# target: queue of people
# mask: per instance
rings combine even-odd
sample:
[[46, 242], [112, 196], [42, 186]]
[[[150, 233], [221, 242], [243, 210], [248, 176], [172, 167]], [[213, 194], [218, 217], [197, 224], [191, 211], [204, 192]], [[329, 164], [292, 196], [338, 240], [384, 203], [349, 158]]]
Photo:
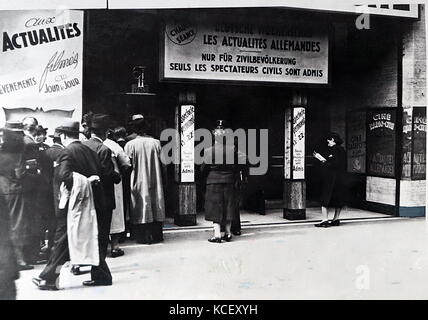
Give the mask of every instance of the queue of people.
[[88, 113], [84, 116], [82, 123], [67, 118], [54, 132], [51, 145], [46, 144], [47, 130], [33, 117], [26, 117], [21, 122], [9, 121], [0, 131], [0, 197], [2, 228], [4, 227], [0, 265], [0, 278], [1, 286], [0, 299], [9, 299], [15, 295], [14, 282], [20, 271], [33, 269], [35, 264], [47, 264], [39, 276], [33, 279], [33, 283], [41, 290], [58, 290], [58, 281], [61, 267], [67, 260], [72, 264], [71, 272], [75, 275], [81, 274], [80, 266], [91, 266], [91, 280], [82, 283], [86, 286], [104, 286], [113, 284], [111, 273], [106, 262], [106, 256], [116, 258], [126, 254], [119, 246], [129, 232], [140, 243], [155, 243], [163, 240], [162, 226], [165, 216], [163, 185], [165, 179], [163, 166], [160, 161], [160, 141], [146, 134], [144, 117], [136, 114], [130, 123], [134, 135], [127, 135], [124, 127], [113, 128], [109, 115]]
[[[132, 131], [128, 136], [125, 127], [112, 127], [111, 120], [107, 114], [85, 114], [82, 123], [67, 118], [55, 129], [51, 145], [46, 144], [47, 130], [33, 117], [26, 117], [20, 122], [8, 121], [5, 127], [0, 129], [0, 212], [1, 216], [0, 249], [0, 299], [12, 299], [16, 293], [14, 282], [20, 271], [33, 269], [35, 264], [47, 264], [39, 275], [32, 281], [40, 290], [58, 290], [58, 280], [62, 265], [70, 260], [73, 275], [80, 275], [80, 266], [91, 266], [91, 279], [82, 283], [86, 286], [112, 286], [113, 279], [106, 261], [107, 256], [117, 258], [126, 254], [120, 245], [129, 232], [137, 243], [151, 244], [163, 241], [163, 223], [165, 219], [165, 203], [164, 190], [167, 179], [165, 166], [161, 162], [161, 142], [148, 134], [144, 115], [138, 114], [133, 116], [129, 124]], [[232, 241], [232, 235], [241, 235], [239, 207], [241, 189], [247, 175], [246, 155], [238, 150], [237, 145], [227, 145], [225, 137], [226, 131], [222, 120], [218, 120], [217, 127], [212, 131], [213, 145], [203, 151], [211, 161], [202, 164], [201, 169], [206, 181], [205, 206], [205, 219], [213, 222], [214, 235], [207, 241], [215, 243]], [[344, 152], [341, 138], [333, 132], [327, 139], [328, 151], [324, 156], [314, 150], [314, 157], [322, 163], [323, 176], [322, 211], [324, 219], [317, 227], [337, 226], [344, 197], [343, 192]], [[335, 207], [334, 219], [329, 222], [327, 207]], [[221, 160], [234, 158], [233, 164]]]

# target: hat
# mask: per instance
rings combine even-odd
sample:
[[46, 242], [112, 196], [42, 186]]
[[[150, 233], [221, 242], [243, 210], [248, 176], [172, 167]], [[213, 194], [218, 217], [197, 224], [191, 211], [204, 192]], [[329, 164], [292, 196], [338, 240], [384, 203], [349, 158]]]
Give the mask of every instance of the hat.
[[53, 138], [60, 138], [60, 133], [61, 133], [58, 129], [59, 128], [55, 129], [55, 130], [53, 135], [48, 135], [48, 137]]
[[23, 126], [21, 122], [19, 121], [7, 121], [5, 125], [5, 128], [11, 130], [11, 131], [22, 132], [23, 130]]
[[131, 121], [130, 119], [129, 124], [133, 124], [142, 123], [140, 122], [144, 121], [144, 116], [141, 114], [134, 114], [133, 116], [132, 114]]
[[55, 132], [61, 133], [73, 133], [78, 134], [79, 132], [79, 122], [71, 119], [65, 119], [62, 124], [55, 129]]
[[93, 129], [105, 129], [109, 128], [109, 116], [104, 114], [94, 114], [91, 120], [89, 127]]
[[48, 128], [44, 128], [43, 126], [39, 125], [38, 124], [35, 128], [35, 130], [36, 134], [40, 134], [42, 133], [46, 135], [46, 134], [48, 130]]

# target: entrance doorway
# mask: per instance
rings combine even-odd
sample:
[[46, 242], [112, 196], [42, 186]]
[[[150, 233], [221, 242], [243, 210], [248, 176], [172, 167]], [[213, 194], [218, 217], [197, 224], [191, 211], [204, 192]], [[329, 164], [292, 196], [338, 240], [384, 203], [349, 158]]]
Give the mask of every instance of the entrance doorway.
[[[248, 211], [264, 214], [266, 203], [279, 203], [282, 207], [283, 191], [284, 132], [285, 109], [290, 100], [291, 90], [275, 87], [270, 87], [207, 85], [198, 87], [197, 94], [198, 107], [196, 114], [196, 127], [212, 129], [216, 124], [217, 119], [225, 120], [227, 126], [234, 130], [241, 128], [248, 133], [248, 129], [257, 129], [258, 147], [260, 143], [260, 129], [267, 129], [268, 135], [267, 173], [261, 175], [252, 175], [248, 177], [248, 181], [242, 195], [242, 208]], [[204, 181], [197, 176], [198, 211], [203, 211], [204, 201]], [[260, 155], [259, 147], [256, 154]]]

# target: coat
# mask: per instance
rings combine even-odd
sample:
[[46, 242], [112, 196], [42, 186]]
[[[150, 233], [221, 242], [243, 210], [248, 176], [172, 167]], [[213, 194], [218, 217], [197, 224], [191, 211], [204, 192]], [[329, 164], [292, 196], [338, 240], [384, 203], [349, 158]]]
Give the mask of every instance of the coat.
[[[23, 152], [11, 152], [4, 150], [0, 150], [0, 194], [3, 195], [6, 207], [9, 214], [11, 229], [11, 237], [15, 245], [22, 247], [32, 240], [31, 235], [31, 229], [33, 226], [33, 220], [31, 216], [34, 213], [29, 210], [25, 210], [24, 199], [24, 189], [22, 185], [22, 178], [18, 172], [24, 173], [23, 160]], [[10, 134], [15, 136], [15, 132]]]
[[101, 167], [101, 176], [100, 174], [101, 181], [105, 195], [105, 210], [113, 210], [116, 205], [115, 201], [114, 188], [114, 184], [120, 182], [121, 180], [120, 174], [114, 170], [114, 166], [112, 160], [112, 152], [108, 147], [103, 144], [102, 140], [97, 138], [92, 137], [87, 141], [82, 143], [87, 146], [97, 154]]
[[68, 245], [71, 264], [76, 265], [99, 265], [98, 236], [98, 230], [97, 219], [91, 184], [86, 177], [76, 172], [73, 172], [73, 185], [71, 191], [68, 191], [64, 184], [62, 184], [61, 191], [61, 199], [59, 208], [64, 209], [68, 200], [67, 223], [67, 231]]
[[[62, 150], [57, 160], [59, 165], [58, 176], [59, 181], [64, 183], [68, 190], [71, 190], [73, 185], [73, 172], [77, 172], [87, 177], [94, 175], [97, 175], [101, 177], [101, 166], [96, 153], [79, 141], [74, 141]], [[102, 184], [93, 187], [93, 191], [96, 211], [102, 216], [105, 204], [105, 197]]]
[[165, 206], [162, 176], [163, 169], [160, 159], [161, 146], [160, 141], [151, 137], [138, 135], [135, 139], [128, 142], [125, 146], [125, 152], [131, 159], [133, 166], [130, 182], [131, 188], [131, 200], [130, 221], [134, 224], [140, 224], [156, 222], [163, 222], [165, 218]]
[[322, 186], [321, 201], [321, 205], [325, 207], [343, 207], [346, 203], [346, 186], [345, 182], [346, 166], [346, 153], [342, 146], [335, 145], [334, 147], [329, 147], [324, 157], [327, 161], [321, 164], [322, 176], [321, 182]]
[[[113, 212], [110, 233], [115, 234], [125, 231], [125, 216], [124, 212], [123, 191], [122, 181], [119, 183], [114, 185], [115, 202], [116, 206]], [[112, 152], [112, 158], [115, 168], [116, 172], [125, 172], [131, 167], [131, 163], [129, 158], [126, 154], [123, 149], [119, 144], [112, 140], [106, 139], [104, 143]]]

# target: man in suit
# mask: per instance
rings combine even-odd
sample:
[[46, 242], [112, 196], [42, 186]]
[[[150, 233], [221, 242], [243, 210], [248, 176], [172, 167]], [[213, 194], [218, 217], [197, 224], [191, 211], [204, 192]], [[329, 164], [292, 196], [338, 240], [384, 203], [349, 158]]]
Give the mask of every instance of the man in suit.
[[[101, 167], [96, 153], [79, 141], [79, 122], [68, 119], [64, 121], [63, 125], [57, 128], [60, 133], [62, 143], [65, 147], [57, 159], [58, 167], [58, 177], [59, 181], [64, 183], [67, 189], [71, 190], [73, 183], [73, 172], [79, 173], [87, 177], [92, 183], [93, 194], [98, 221], [103, 214], [105, 200], [101, 183], [97, 183], [101, 174]], [[55, 236], [53, 249], [47, 265], [38, 278], [33, 278], [33, 282], [40, 290], [57, 290], [58, 288], [56, 283], [59, 276], [60, 268], [65, 262], [69, 260], [69, 255], [67, 235], [67, 209], [57, 210], [57, 226]], [[99, 277], [96, 282], [92, 280], [83, 282], [84, 285], [112, 285], [112, 279], [108, 266], [100, 253], [100, 263], [97, 267]]]
[[[83, 143], [96, 153], [101, 166], [100, 177], [106, 200], [105, 202], [104, 211], [99, 215], [97, 214], [98, 219], [99, 237], [100, 259], [104, 261], [107, 254], [112, 216], [113, 209], [115, 209], [115, 203], [114, 184], [121, 182], [121, 177], [119, 173], [114, 170], [114, 166], [112, 160], [112, 151], [103, 143], [107, 136], [107, 131], [109, 127], [109, 116], [102, 114], [94, 114], [90, 122], [91, 138]], [[86, 285], [96, 285], [96, 283], [106, 281], [102, 271], [97, 267], [92, 267], [91, 271], [92, 283], [86, 283]]]

